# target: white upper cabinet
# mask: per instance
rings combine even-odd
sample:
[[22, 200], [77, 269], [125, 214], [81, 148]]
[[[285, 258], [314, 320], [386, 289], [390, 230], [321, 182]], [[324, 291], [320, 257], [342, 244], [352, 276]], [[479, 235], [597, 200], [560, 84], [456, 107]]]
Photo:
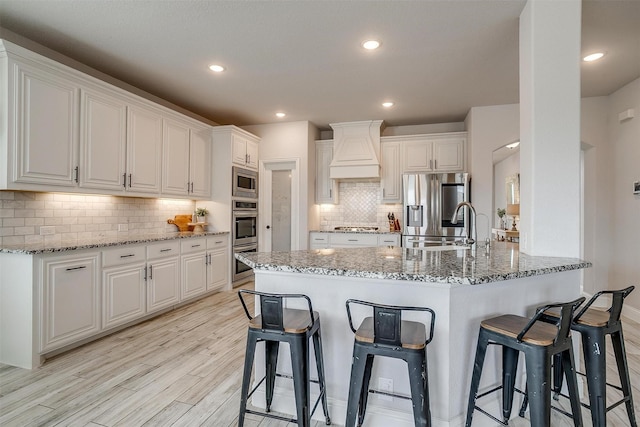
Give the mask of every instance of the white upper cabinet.
[[391, 140], [381, 142], [381, 177], [382, 199], [382, 203], [402, 203], [400, 160], [401, 152], [400, 142]]
[[232, 134], [232, 159], [233, 163], [253, 169], [257, 171], [258, 165], [258, 145], [257, 141], [254, 141], [242, 134]]
[[191, 196], [195, 198], [209, 198], [211, 194], [211, 144], [210, 129], [192, 128], [189, 123], [177, 120], [165, 119], [164, 124], [163, 165], [162, 194], [171, 194], [181, 196]]
[[[24, 63], [10, 61], [4, 72], [11, 73], [8, 81], [9, 89], [5, 95], [10, 97], [9, 109], [13, 109], [14, 114], [8, 116], [13, 120], [5, 122], [9, 127], [9, 151], [14, 150], [15, 156], [15, 164], [8, 158], [9, 164], [7, 170], [12, 176], [2, 177], [10, 182], [52, 185], [66, 187], [73, 187], [77, 185], [78, 110], [79, 100], [79, 91], [76, 84], [60, 75], [53, 75], [50, 71], [40, 69]], [[11, 166], [16, 166], [11, 174]]]
[[337, 204], [338, 192], [336, 180], [330, 178], [330, 166], [333, 156], [333, 141], [329, 140], [323, 141], [316, 141], [315, 145], [316, 155], [316, 171], [315, 194], [315, 200], [316, 204]]
[[459, 172], [464, 170], [465, 166], [466, 132], [454, 132], [456, 133], [402, 136], [404, 137], [394, 137], [395, 140], [403, 141], [403, 152], [402, 171], [407, 173], [414, 172]]
[[87, 188], [104, 189], [119, 192], [124, 190], [124, 178], [126, 171], [126, 131], [127, 109], [126, 104], [123, 100], [104, 91], [82, 90], [81, 105], [81, 139], [80, 152], [83, 166], [80, 170], [80, 186]]
[[152, 109], [141, 106], [129, 105], [128, 111], [127, 166], [127, 191], [151, 194], [159, 194], [161, 185], [162, 143], [163, 120], [161, 115]]

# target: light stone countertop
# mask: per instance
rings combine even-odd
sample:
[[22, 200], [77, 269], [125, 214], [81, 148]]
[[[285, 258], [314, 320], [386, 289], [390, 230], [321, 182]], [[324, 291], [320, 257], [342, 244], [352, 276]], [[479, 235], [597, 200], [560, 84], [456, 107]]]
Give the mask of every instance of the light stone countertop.
[[323, 275], [396, 280], [403, 280], [455, 284], [466, 284], [473, 285], [560, 272], [591, 267], [592, 263], [575, 258], [532, 256], [518, 252], [518, 245], [494, 241], [488, 256], [483, 248], [478, 248], [474, 256], [470, 250], [430, 251], [419, 249], [392, 247], [343, 248], [263, 253], [236, 253], [235, 257], [255, 270], [300, 273]]
[[0, 248], [0, 253], [14, 253], [31, 255], [88, 249], [144, 243], [152, 243], [158, 241], [211, 236], [229, 234], [229, 232], [152, 232], [123, 233], [116, 237], [108, 237], [89, 239], [66, 240], [50, 243], [27, 244], [21, 245], [5, 245]]

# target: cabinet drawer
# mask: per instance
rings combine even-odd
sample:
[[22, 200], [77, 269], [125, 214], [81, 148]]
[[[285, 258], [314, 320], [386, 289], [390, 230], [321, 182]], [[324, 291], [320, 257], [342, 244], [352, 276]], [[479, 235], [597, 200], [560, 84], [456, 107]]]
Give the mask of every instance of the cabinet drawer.
[[103, 267], [108, 267], [110, 266], [127, 264], [135, 262], [145, 261], [145, 246], [130, 246], [128, 245], [121, 248], [110, 249], [103, 251]]
[[203, 238], [196, 238], [184, 239], [181, 243], [181, 253], [184, 254], [202, 251], [206, 250], [207, 246], [206, 238], [202, 237]]
[[378, 246], [400, 246], [400, 235], [398, 234], [387, 234], [385, 235], [379, 235], [378, 238]]
[[328, 234], [320, 233], [312, 233], [310, 236], [311, 244], [317, 244], [328, 243], [329, 241], [329, 236]]
[[180, 245], [179, 241], [174, 240], [172, 241], [168, 241], [147, 246], [147, 259], [153, 259], [171, 256], [176, 256], [180, 254]]
[[331, 245], [334, 246], [342, 245], [347, 246], [370, 246], [374, 247], [378, 245], [377, 235], [373, 234], [366, 234], [336, 233], [331, 236]]
[[207, 249], [210, 249], [223, 248], [228, 246], [228, 236], [226, 235], [220, 235], [218, 236], [212, 236], [207, 238]]

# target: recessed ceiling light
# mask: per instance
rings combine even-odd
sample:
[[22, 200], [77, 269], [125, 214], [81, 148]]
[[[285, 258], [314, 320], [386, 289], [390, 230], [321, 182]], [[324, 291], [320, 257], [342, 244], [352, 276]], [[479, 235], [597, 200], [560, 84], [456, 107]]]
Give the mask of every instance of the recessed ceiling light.
[[582, 59], [584, 60], [582, 61], [589, 62], [595, 61], [602, 58], [605, 54], [601, 52], [597, 52], [586, 56]]
[[277, 115], [275, 116], [279, 118], [283, 118], [287, 115], [283, 112], [278, 112], [274, 115]]
[[212, 71], [218, 73], [224, 71], [225, 69], [223, 66], [215, 64], [211, 65], [210, 64], [209, 69]]
[[368, 50], [374, 50], [378, 48], [381, 44], [379, 41], [375, 40], [367, 40], [362, 43], [362, 47]]
[[388, 108], [392, 107], [394, 104], [395, 103], [388, 101], [390, 102], [383, 102], [382, 105], [383, 107]]

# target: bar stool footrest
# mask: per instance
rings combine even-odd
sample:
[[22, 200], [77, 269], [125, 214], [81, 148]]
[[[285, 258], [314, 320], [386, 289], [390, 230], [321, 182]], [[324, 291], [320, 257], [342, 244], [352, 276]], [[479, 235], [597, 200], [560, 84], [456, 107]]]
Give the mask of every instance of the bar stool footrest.
[[[502, 425], [508, 425], [509, 423], [499, 419], [486, 411], [480, 407], [474, 404], [474, 410], [477, 410], [481, 413]], [[476, 400], [495, 392], [504, 388], [500, 385], [495, 387], [476, 396]], [[514, 387], [514, 391], [525, 396], [525, 392], [519, 389]], [[520, 416], [522, 417], [523, 415], [521, 412]]]
[[290, 423], [297, 424], [297, 419], [293, 418], [289, 418], [273, 414], [267, 412], [253, 411], [255, 410], [246, 409], [245, 412], [251, 414], [266, 417], [283, 421]]
[[369, 389], [368, 392], [374, 394], [378, 394], [387, 396], [394, 397], [407, 400], [412, 400], [411, 396], [402, 395], [400, 394], [396, 394], [384, 391], [372, 389]]

